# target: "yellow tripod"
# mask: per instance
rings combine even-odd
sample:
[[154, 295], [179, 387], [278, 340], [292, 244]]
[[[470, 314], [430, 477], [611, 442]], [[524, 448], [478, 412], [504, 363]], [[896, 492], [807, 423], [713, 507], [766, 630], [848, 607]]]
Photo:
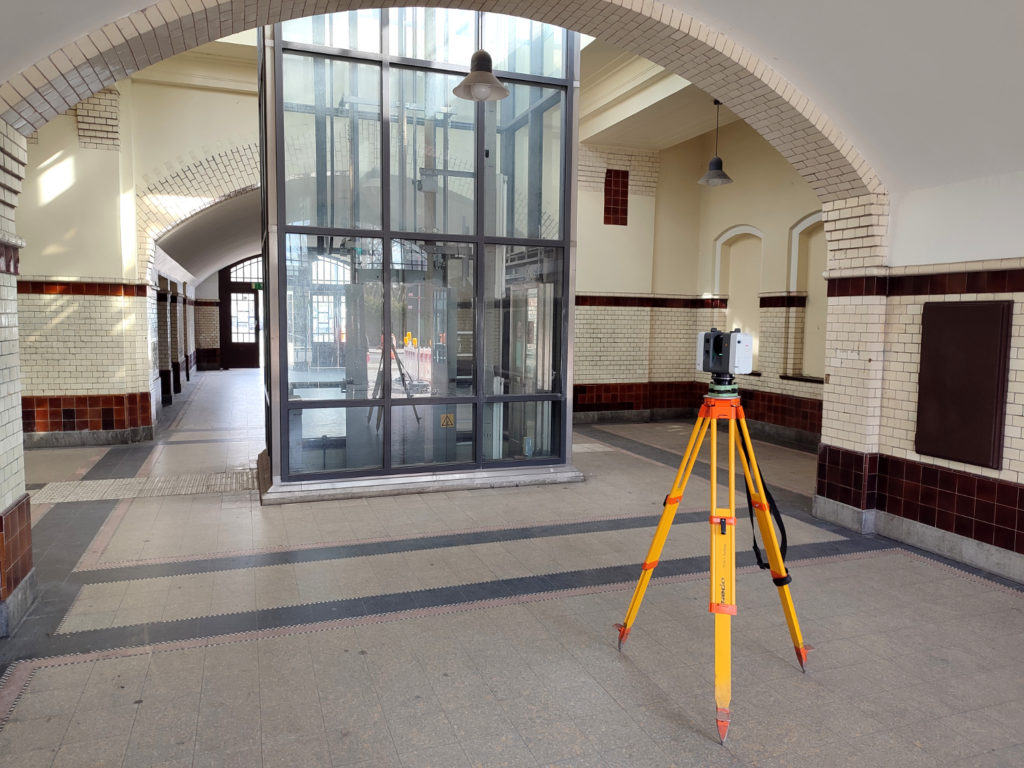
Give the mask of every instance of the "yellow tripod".
[[[623, 623], [615, 625], [619, 631], [619, 649], [628, 636], [663, 548], [705, 436], [710, 430], [710, 610], [715, 620], [715, 691], [717, 728], [722, 742], [726, 739], [730, 721], [731, 677], [731, 619], [737, 612], [735, 593], [735, 460], [738, 453], [765, 549], [801, 669], [805, 670], [809, 646], [803, 641], [789, 587], [790, 581], [771, 519], [767, 496], [751, 443], [737, 389], [732, 376], [716, 374], [708, 395], [704, 400], [656, 530]], [[728, 420], [728, 508], [719, 508], [717, 495], [717, 429], [719, 420]], [[737, 433], [737, 423], [744, 442]]]

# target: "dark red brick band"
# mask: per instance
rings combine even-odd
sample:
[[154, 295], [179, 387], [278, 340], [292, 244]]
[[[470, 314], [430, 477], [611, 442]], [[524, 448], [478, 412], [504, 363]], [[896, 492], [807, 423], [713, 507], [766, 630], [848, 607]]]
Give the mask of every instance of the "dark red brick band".
[[24, 493], [20, 498], [0, 514], [0, 600], [7, 600], [33, 568], [30, 504], [30, 496]]
[[20, 253], [19, 248], [9, 244], [0, 243], [0, 273], [15, 275], [19, 274]]
[[[681, 408], [699, 408], [707, 391], [707, 383], [694, 381], [591, 384], [573, 385], [573, 410], [580, 413], [610, 411]], [[740, 389], [745, 414], [748, 419], [784, 427], [798, 429], [817, 434], [821, 432], [822, 400], [781, 394]]]
[[146, 297], [148, 292], [148, 286], [144, 284], [130, 284], [65, 281], [19, 281], [17, 289], [18, 294], [60, 294], [98, 296]]
[[642, 296], [620, 296], [576, 295], [575, 300], [575, 306], [606, 307], [680, 308], [709, 309], [723, 309], [727, 307], [727, 298], [673, 298]]
[[874, 277], [835, 278], [828, 280], [827, 292], [829, 297], [868, 296], [951, 295], [969, 293], [999, 293], [1024, 291], [1024, 269], [963, 271], [943, 273]]
[[189, 300], [197, 307], [219, 307], [221, 303], [217, 300]]
[[817, 495], [861, 509], [876, 509], [1024, 555], [1024, 486], [1018, 484], [881, 454], [866, 454], [822, 444], [819, 449], [817, 483]]
[[807, 299], [806, 295], [779, 295], [775, 296], [761, 296], [759, 306], [762, 308], [781, 308], [806, 307]]
[[118, 395], [22, 396], [23, 430], [27, 433], [116, 430], [152, 426], [152, 418], [149, 392]]

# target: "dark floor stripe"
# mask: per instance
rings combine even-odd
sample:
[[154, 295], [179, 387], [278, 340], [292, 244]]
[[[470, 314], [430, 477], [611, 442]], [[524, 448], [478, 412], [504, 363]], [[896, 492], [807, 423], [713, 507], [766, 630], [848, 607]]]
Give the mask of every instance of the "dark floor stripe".
[[40, 655], [37, 650], [56, 630], [80, 590], [80, 584], [71, 581], [68, 577], [104, 522], [115, 507], [117, 500], [88, 502], [56, 503], [33, 527], [33, 556], [39, 594], [37, 600], [26, 617], [18, 626], [11, 637], [0, 640], [0, 675], [12, 661]]
[[[589, 586], [608, 586], [638, 579], [640, 571], [639, 562], [622, 565], [521, 577], [402, 593], [395, 593], [207, 617], [126, 627], [85, 631], [45, 638], [36, 648], [34, 656], [58, 655], [272, 629], [340, 619], [349, 619], [426, 608], [453, 606], [483, 600], [542, 594]], [[826, 557], [894, 548], [889, 541], [859, 538], [834, 542], [797, 545], [790, 548], [790, 560]], [[703, 573], [707, 568], [707, 555], [661, 561], [655, 573], [658, 578]], [[738, 568], [754, 564], [753, 553], [737, 552], [736, 563]], [[794, 563], [794, 580], [799, 579], [799, 567]]]
[[136, 477], [153, 449], [155, 443], [147, 442], [125, 445], [112, 446], [106, 453], [81, 479], [85, 480], [123, 479]]
[[[572, 428], [575, 433], [665, 465], [677, 469], [682, 461], [685, 443], [681, 444], [679, 453], [665, 450], [652, 445], [631, 439], [591, 425], [576, 425]], [[808, 520], [814, 499], [809, 495], [802, 494], [783, 488], [774, 487], [762, 467], [762, 478], [784, 514], [805, 513]], [[699, 455], [691, 474], [706, 480], [710, 480], [710, 464]], [[737, 460], [737, 506], [745, 508], [745, 500], [742, 489], [744, 481], [740, 462]], [[666, 474], [665, 491], [669, 490], [674, 476]], [[725, 473], [722, 473], [720, 482], [724, 481]]]
[[[105, 583], [137, 579], [187, 575], [277, 565], [302, 563], [418, 551], [581, 534], [628, 530], [655, 526], [661, 515], [646, 516], [538, 525], [478, 532], [447, 534], [285, 551], [146, 565], [136, 565], [84, 571], [75, 574], [76, 579], [82, 584]], [[674, 524], [685, 524], [707, 520], [707, 511], [677, 513]]]

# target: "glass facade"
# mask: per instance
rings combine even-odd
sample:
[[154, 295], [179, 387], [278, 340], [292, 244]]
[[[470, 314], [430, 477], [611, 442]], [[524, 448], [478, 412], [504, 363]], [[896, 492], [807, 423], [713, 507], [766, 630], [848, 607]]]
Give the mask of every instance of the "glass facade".
[[[277, 226], [280, 334], [282, 478], [292, 480], [564, 462], [568, 303], [566, 176], [578, 43], [574, 34], [535, 22], [462, 10], [398, 8], [385, 11], [355, 11], [286, 22], [277, 28], [275, 65], [278, 169]], [[475, 103], [456, 98], [451, 91], [466, 74], [472, 53], [486, 47], [511, 95], [501, 102]]]

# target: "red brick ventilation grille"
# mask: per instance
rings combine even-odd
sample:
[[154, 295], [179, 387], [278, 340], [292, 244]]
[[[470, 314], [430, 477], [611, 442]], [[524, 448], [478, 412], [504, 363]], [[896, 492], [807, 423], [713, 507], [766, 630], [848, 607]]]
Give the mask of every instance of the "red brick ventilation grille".
[[604, 225], [627, 225], [628, 207], [629, 172], [625, 170], [618, 170], [608, 169], [605, 174], [604, 191]]

